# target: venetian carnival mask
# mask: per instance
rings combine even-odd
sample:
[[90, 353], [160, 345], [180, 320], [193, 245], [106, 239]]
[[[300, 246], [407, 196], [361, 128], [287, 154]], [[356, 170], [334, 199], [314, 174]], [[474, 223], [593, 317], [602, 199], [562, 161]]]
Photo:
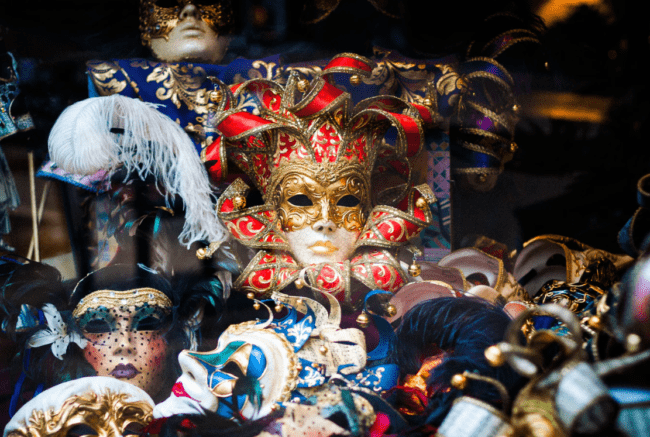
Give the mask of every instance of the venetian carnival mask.
[[[154, 417], [158, 418], [181, 414], [203, 414], [207, 410], [235, 420], [260, 418], [267, 415], [276, 408], [276, 403], [292, 402], [301, 403], [309, 397], [328, 390], [326, 382], [336, 376], [350, 387], [362, 386], [380, 394], [396, 382], [398, 370], [393, 364], [367, 368], [364, 334], [356, 328], [340, 329], [341, 312], [338, 302], [329, 295], [330, 312], [314, 300], [275, 293], [273, 297], [277, 305], [284, 306], [289, 310], [287, 316], [279, 320], [269, 319], [263, 322], [253, 321], [231, 326], [220, 336], [216, 350], [208, 352], [181, 352], [179, 359], [183, 373], [174, 386], [171, 397], [155, 407]], [[368, 358], [382, 359], [388, 349], [371, 352]], [[298, 320], [298, 312], [305, 316]]]
[[192, 61], [211, 63], [215, 63], [221, 60], [225, 54], [229, 41], [227, 36], [232, 25], [232, 8], [230, 0], [141, 0], [140, 9], [140, 30], [143, 44], [150, 46], [154, 54], [159, 60], [167, 62]]
[[135, 386], [112, 378], [100, 377], [86, 377], [60, 384], [45, 391], [27, 403], [19, 410], [6, 427], [4, 433], [5, 437], [47, 436], [54, 437], [66, 437], [70, 435], [94, 435], [101, 437], [140, 436], [140, 430], [152, 420], [151, 414], [154, 404], [153, 400], [142, 390]]
[[326, 181], [319, 182], [306, 174], [296, 173], [289, 173], [279, 184], [275, 200], [280, 223], [292, 253], [298, 262], [305, 265], [326, 262], [342, 262], [349, 258], [354, 248], [354, 244], [363, 228], [368, 208], [368, 190], [362, 178], [352, 175], [340, 178], [331, 184]]
[[166, 360], [168, 352], [168, 346], [163, 334], [163, 328], [169, 324], [168, 317], [171, 313], [172, 303], [164, 293], [152, 288], [141, 288], [125, 291], [101, 290], [90, 293], [82, 299], [73, 311], [73, 318], [87, 340], [84, 355], [86, 359], [96, 371], [98, 376], [109, 376], [126, 381], [144, 390], [154, 398], [158, 398], [165, 385], [160, 383], [166, 379]]
[[[210, 163], [210, 173], [226, 175], [226, 160], [233, 162], [248, 175], [264, 198], [264, 205], [245, 207], [250, 187], [241, 179], [235, 180], [221, 196], [217, 207], [218, 215], [232, 235], [244, 245], [260, 250], [233, 287], [265, 297], [299, 279], [313, 289], [334, 294], [341, 300], [351, 301], [351, 278], [360, 281], [368, 288], [396, 291], [409, 280], [397, 257], [397, 252], [433, 220], [429, 205], [436, 200], [427, 184], [413, 187], [411, 160], [422, 150], [423, 124], [432, 120], [428, 109], [390, 96], [379, 96], [365, 100], [354, 106], [350, 95], [334, 85], [332, 74], [337, 73], [368, 75], [372, 72], [370, 60], [346, 53], [332, 59], [321, 76], [310, 83], [293, 71], [285, 85], [266, 80], [252, 80], [231, 89], [223, 84], [219, 85], [222, 97], [216, 112], [215, 127], [222, 136], [205, 150], [205, 161]], [[253, 105], [255, 114], [246, 111]]]

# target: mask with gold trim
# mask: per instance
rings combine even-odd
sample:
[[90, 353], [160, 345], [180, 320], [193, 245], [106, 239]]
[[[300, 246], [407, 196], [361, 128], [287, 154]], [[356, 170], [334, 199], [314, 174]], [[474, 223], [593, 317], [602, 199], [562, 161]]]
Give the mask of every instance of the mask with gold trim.
[[178, 24], [179, 20], [179, 16], [185, 6], [192, 4], [197, 8], [200, 15], [201, 20], [205, 21], [211, 29], [220, 34], [229, 33], [233, 24], [233, 14], [231, 0], [200, 1], [184, 0], [140, 0], [140, 28], [143, 45], [149, 45], [152, 38], [165, 38]]
[[70, 435], [94, 435], [101, 437], [140, 436], [140, 430], [151, 421], [154, 402], [145, 392], [134, 385], [111, 378], [101, 377], [86, 377], [60, 384], [45, 391], [27, 403], [19, 410], [6, 427], [4, 433], [6, 437], [24, 437], [38, 435], [46, 435], [56, 437], [64, 437]]
[[221, 60], [225, 54], [229, 42], [225, 36], [231, 32], [233, 23], [233, 14], [231, 0], [202, 1], [198, 0], [140, 0], [140, 28], [142, 44], [150, 47], [158, 59], [166, 62], [193, 61], [211, 63], [215, 63]]
[[513, 273], [515, 278], [526, 290], [532, 299], [538, 294], [544, 285], [552, 280], [560, 281], [571, 284], [591, 282], [605, 289], [620, 279], [624, 271], [633, 263], [633, 259], [626, 255], [619, 255], [593, 248], [572, 238], [550, 234], [538, 236], [524, 243], [524, 247], [516, 260]]
[[[395, 291], [410, 279], [395, 257], [397, 250], [431, 223], [432, 215], [428, 205], [436, 200], [426, 184], [413, 189], [411, 160], [421, 152], [424, 123], [433, 119], [427, 108], [390, 96], [379, 96], [364, 100], [353, 107], [351, 96], [334, 85], [333, 73], [346, 73], [369, 76], [372, 62], [353, 54], [343, 54], [332, 59], [321, 75], [310, 83], [293, 71], [285, 86], [266, 80], [254, 80], [229, 88], [222, 85], [223, 98], [217, 110], [216, 128], [223, 136], [206, 149], [206, 160], [225, 163], [226, 159], [214, 159], [224, 154], [250, 177], [262, 194], [266, 204], [246, 208], [246, 199], [250, 189], [242, 180], [235, 181], [220, 198], [217, 211], [232, 235], [245, 245], [262, 250], [234, 286], [263, 297], [283, 288], [300, 277], [310, 287], [349, 299], [350, 280], [355, 279], [368, 287]], [[255, 115], [243, 110], [254, 101]]]
[[152, 288], [140, 288], [126, 291], [106, 290], [95, 291], [84, 297], [73, 311], [74, 320], [87, 341], [84, 351], [84, 356], [99, 376], [109, 376], [127, 381], [141, 388], [157, 398], [163, 386], [160, 382], [166, 379], [165, 374], [167, 369], [165, 365], [169, 347], [164, 337], [164, 328], [169, 326], [172, 302], [164, 293]]
[[[380, 394], [395, 384], [398, 371], [395, 365], [368, 367], [364, 334], [356, 328], [340, 329], [341, 310], [337, 301], [329, 295], [330, 312], [314, 300], [275, 293], [272, 298], [280, 308], [285, 307], [288, 311], [287, 316], [277, 321], [272, 317], [261, 323], [253, 321], [231, 326], [221, 335], [216, 350], [209, 352], [182, 352], [178, 359], [184, 372], [176, 383], [170, 398], [156, 406], [153, 417], [159, 418], [182, 414], [201, 414], [208, 411], [233, 419], [253, 419], [265, 416], [276, 408], [276, 403], [294, 402], [301, 403], [311, 396], [319, 396], [330, 390], [326, 382], [336, 377], [347, 388], [363, 387]], [[388, 348], [372, 350], [368, 358], [380, 359], [387, 354]], [[373, 412], [371, 408], [364, 414], [358, 412], [361, 421]], [[298, 312], [305, 314], [299, 321]], [[384, 321], [390, 333], [390, 325]]]
[[99, 376], [108, 376], [128, 382], [146, 391], [154, 400], [159, 401], [168, 395], [175, 378], [173, 367], [177, 354], [181, 348], [194, 348], [190, 323], [182, 321], [177, 325], [179, 309], [174, 307], [172, 299], [179, 299], [180, 295], [174, 296], [173, 285], [167, 277], [142, 265], [121, 264], [107, 267], [91, 273], [78, 282], [70, 297], [72, 316], [75, 325], [86, 341], [82, 355]]

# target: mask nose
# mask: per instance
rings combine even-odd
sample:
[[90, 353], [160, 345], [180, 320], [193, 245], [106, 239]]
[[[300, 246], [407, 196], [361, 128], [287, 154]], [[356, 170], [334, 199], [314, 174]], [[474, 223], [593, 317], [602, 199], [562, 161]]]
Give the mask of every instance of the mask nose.
[[320, 220], [319, 220], [313, 224], [312, 229], [318, 232], [327, 233], [333, 233], [337, 227], [335, 223], [331, 220], [330, 213], [330, 207], [329, 202], [327, 198], [321, 200]]
[[136, 352], [134, 343], [132, 340], [132, 336], [133, 334], [131, 330], [120, 330], [118, 334], [119, 336], [116, 347], [114, 353], [124, 355], [134, 355]]
[[197, 383], [200, 383], [205, 372], [199, 362], [184, 351], [179, 354], [178, 360], [183, 374], [189, 379]]
[[330, 220], [319, 220], [319, 221], [315, 223], [312, 227], [312, 229], [318, 232], [327, 233], [333, 233], [336, 229], [336, 224], [334, 223]]
[[190, 3], [184, 6], [179, 15], [180, 21], [182, 21], [190, 17], [195, 19], [198, 20], [201, 18], [199, 10], [196, 6]]

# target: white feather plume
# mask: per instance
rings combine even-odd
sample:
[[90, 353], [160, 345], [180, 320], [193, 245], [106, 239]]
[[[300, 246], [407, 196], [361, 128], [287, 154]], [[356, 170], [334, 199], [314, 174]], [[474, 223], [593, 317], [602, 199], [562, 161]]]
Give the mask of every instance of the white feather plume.
[[[169, 198], [177, 194], [183, 199], [185, 207], [185, 224], [179, 240], [188, 246], [193, 242], [204, 240], [217, 243], [226, 240], [227, 233], [216, 215], [208, 176], [192, 141], [179, 125], [156, 109], [157, 105], [118, 95], [85, 99], [68, 107], [57, 120], [50, 134], [48, 142], [51, 159], [65, 171], [76, 174], [92, 174], [101, 169], [113, 171], [123, 164], [129, 173], [135, 171], [143, 179], [152, 174]], [[112, 128], [124, 129], [123, 135], [111, 132]]]

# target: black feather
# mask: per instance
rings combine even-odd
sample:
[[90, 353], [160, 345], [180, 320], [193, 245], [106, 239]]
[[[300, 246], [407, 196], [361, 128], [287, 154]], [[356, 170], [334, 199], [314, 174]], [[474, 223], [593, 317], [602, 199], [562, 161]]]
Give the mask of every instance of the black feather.
[[442, 349], [446, 354], [441, 364], [434, 368], [427, 381], [427, 386], [439, 388], [430, 398], [425, 417], [418, 418], [428, 424], [438, 425], [449, 411], [454, 400], [464, 394], [498, 405], [500, 401], [498, 393], [491, 385], [475, 381], [471, 381], [464, 393], [456, 389], [447, 391], [439, 389], [449, 387], [453, 375], [467, 371], [494, 378], [503, 383], [512, 396], [521, 386], [524, 380], [508, 366], [493, 367], [488, 364], [484, 355], [484, 350], [502, 340], [510, 319], [501, 309], [481, 299], [475, 298], [440, 298], [423, 302], [411, 310], [403, 317], [401, 325], [396, 330], [397, 340], [394, 344], [392, 356], [400, 368], [401, 376], [416, 374], [432, 345]]

